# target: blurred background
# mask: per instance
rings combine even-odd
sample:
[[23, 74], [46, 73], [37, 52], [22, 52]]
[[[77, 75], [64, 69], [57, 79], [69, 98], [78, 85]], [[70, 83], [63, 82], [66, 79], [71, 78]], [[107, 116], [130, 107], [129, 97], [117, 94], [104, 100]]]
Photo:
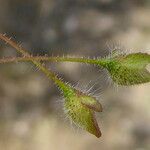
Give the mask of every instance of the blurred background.
[[[0, 150], [71, 150], [150, 150], [150, 83], [128, 88], [120, 87], [117, 89], [112, 86], [110, 86], [108, 76], [106, 71], [87, 65], [83, 65], [76, 63], [47, 63], [47, 67], [60, 74], [60, 76], [74, 85], [78, 84], [81, 89], [94, 85], [93, 89], [103, 106], [103, 113], [96, 114], [103, 136], [99, 139], [71, 125], [63, 113], [62, 98], [58, 90], [51, 81], [48, 80], [39, 70], [34, 67], [32, 63], [16, 63], [10, 64], [0, 65]], [[125, 51], [137, 51], [150, 52], [150, 0], [125, 0], [123, 1], [117, 0], [33, 0], [0, 0], [0, 33], [6, 33], [16, 41], [22, 43], [22, 46], [26, 48], [35, 55], [43, 55], [45, 54], [57, 56], [67, 55], [76, 56], [102, 57], [107, 56], [112, 49], [116, 48]], [[18, 56], [17, 52], [9, 46], [0, 41], [0, 56]]]

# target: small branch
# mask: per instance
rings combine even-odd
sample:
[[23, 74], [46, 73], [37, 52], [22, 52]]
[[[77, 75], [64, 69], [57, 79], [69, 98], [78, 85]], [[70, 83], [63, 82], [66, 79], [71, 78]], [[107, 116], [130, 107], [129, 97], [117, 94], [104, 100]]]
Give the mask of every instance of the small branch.
[[83, 63], [96, 64], [97, 60], [93, 59], [82, 58], [78, 58], [64, 57], [57, 57], [41, 56], [27, 56], [23, 57], [5, 57], [1, 59], [0, 60], [0, 64], [8, 63], [19, 62], [34, 61], [32, 60], [37, 61], [43, 61], [58, 62], [76, 62]]
[[20, 46], [22, 45], [17, 45], [13, 40], [12, 42], [11, 37], [9, 38], [5, 35], [7, 34], [1, 34], [0, 32], [0, 39], [6, 42], [6, 44], [8, 44], [18, 51], [19, 52], [25, 56], [30, 56], [28, 52], [26, 52], [28, 51], [24, 49]]
[[[54, 73], [49, 69], [49, 70], [42, 64], [38, 61], [37, 61], [30, 59], [30, 61], [44, 73], [48, 78], [53, 80], [55, 84], [56, 84], [61, 87], [65, 86], [65, 84], [62, 80], [58, 78], [56, 74]], [[18, 45], [4, 34], [1, 34], [0, 32], [0, 39], [2, 40], [14, 48], [25, 57], [31, 57], [30, 53], [28, 53], [28, 51], [20, 46], [21, 45]], [[6, 61], [5, 62], [6, 64]]]
[[[0, 60], [0, 63], [7, 63], [23, 61], [31, 61], [36, 65], [37, 63], [38, 62], [34, 62], [32, 61], [43, 61], [60, 62], [73, 62], [84, 63], [98, 65], [104, 66], [104, 65], [106, 61], [106, 59], [94, 59], [79, 57], [81, 58], [71, 57], [67, 57], [65, 56], [61, 57], [57, 56], [57, 57], [39, 56], [33, 56], [28, 53], [27, 50], [23, 49], [22, 47], [18, 45], [10, 39], [5, 36], [7, 35], [1, 34], [0, 35], [0, 39], [1, 39], [10, 45], [22, 54], [24, 55], [24, 57], [12, 58], [4, 58]], [[4, 60], [5, 59], [7, 60]]]

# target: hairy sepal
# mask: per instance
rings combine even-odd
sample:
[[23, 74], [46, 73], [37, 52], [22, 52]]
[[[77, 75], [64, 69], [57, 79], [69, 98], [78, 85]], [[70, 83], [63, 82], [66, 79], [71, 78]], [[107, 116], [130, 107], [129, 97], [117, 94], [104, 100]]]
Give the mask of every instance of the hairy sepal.
[[[99, 128], [98, 124], [95, 117], [95, 112], [93, 111], [99, 111], [103, 108], [95, 106], [95, 104], [97, 104], [101, 106], [97, 100], [96, 102], [96, 99], [81, 92], [77, 90], [73, 90], [75, 91], [71, 93], [73, 94], [69, 94], [69, 96], [65, 97], [65, 100], [64, 105], [65, 111], [72, 122], [73, 122], [78, 126], [92, 134], [99, 138], [101, 136], [101, 132]], [[93, 106], [91, 105], [94, 104]], [[87, 99], [87, 103], [86, 101]]]
[[104, 62], [105, 62], [103, 66], [105, 68], [109, 71], [110, 74], [112, 79], [116, 84], [120, 85], [124, 85], [124, 86], [140, 84], [150, 82], [150, 73], [147, 69], [148, 64], [150, 64], [150, 55], [146, 53], [131, 53], [133, 54], [123, 55], [125, 54], [120, 55], [110, 58], [106, 58]]

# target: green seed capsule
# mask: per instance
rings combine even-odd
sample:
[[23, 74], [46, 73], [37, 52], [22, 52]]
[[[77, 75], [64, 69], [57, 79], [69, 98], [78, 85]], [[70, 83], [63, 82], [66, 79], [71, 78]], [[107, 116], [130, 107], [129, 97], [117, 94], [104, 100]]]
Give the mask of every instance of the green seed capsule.
[[119, 85], [123, 85], [127, 86], [129, 85], [133, 85], [150, 82], [150, 73], [147, 68], [148, 64], [150, 64], [150, 55], [145, 53], [134, 53], [126, 55], [121, 55], [121, 54], [117, 56], [117, 54], [115, 57], [103, 59], [104, 60], [99, 60], [99, 63], [98, 62], [96, 63], [101, 65], [98, 66], [102, 65], [105, 69], [106, 68], [110, 74], [113, 81]]
[[72, 92], [72, 96], [71, 94], [67, 97], [65, 97], [64, 107], [66, 112], [68, 116], [71, 120], [72, 121], [78, 126], [92, 134], [96, 136], [96, 137], [100, 137], [101, 136], [101, 132], [98, 125], [97, 120], [96, 122], [94, 111], [102, 111], [102, 107], [100, 103], [94, 98], [83, 93], [77, 90], [73, 89]]

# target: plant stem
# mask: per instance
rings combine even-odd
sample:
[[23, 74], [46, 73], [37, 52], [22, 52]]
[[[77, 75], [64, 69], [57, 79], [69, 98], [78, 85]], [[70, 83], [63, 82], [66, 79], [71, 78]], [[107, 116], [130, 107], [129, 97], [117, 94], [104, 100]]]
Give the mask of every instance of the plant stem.
[[59, 62], [76, 62], [83, 63], [92, 64], [99, 65], [103, 66], [105, 64], [106, 60], [107, 59], [97, 59], [99, 60], [95, 59], [83, 58], [82, 57], [78, 58], [68, 57], [60, 57], [56, 56], [58, 57], [41, 56], [33, 56], [29, 55], [31, 56], [26, 55], [25, 57], [8, 57], [0, 59], [0, 64], [3, 63], [21, 62], [28, 61], [44, 61]]
[[27, 50], [23, 48], [20, 46], [19, 46], [13, 41], [4, 35], [0, 33], [0, 39], [1, 39], [6, 42], [6, 43], [10, 45], [14, 48], [24, 56], [26, 56], [22, 58], [29, 57], [30, 59], [29, 61], [33, 62], [33, 64], [35, 64], [45, 75], [46, 73], [46, 75], [48, 78], [53, 80], [55, 84], [59, 86], [61, 89], [61, 90], [65, 91], [68, 90], [67, 84], [65, 84], [62, 80], [57, 77], [57, 75], [50, 70], [49, 70], [42, 64], [38, 61], [32, 59], [30, 55], [27, 51]]

